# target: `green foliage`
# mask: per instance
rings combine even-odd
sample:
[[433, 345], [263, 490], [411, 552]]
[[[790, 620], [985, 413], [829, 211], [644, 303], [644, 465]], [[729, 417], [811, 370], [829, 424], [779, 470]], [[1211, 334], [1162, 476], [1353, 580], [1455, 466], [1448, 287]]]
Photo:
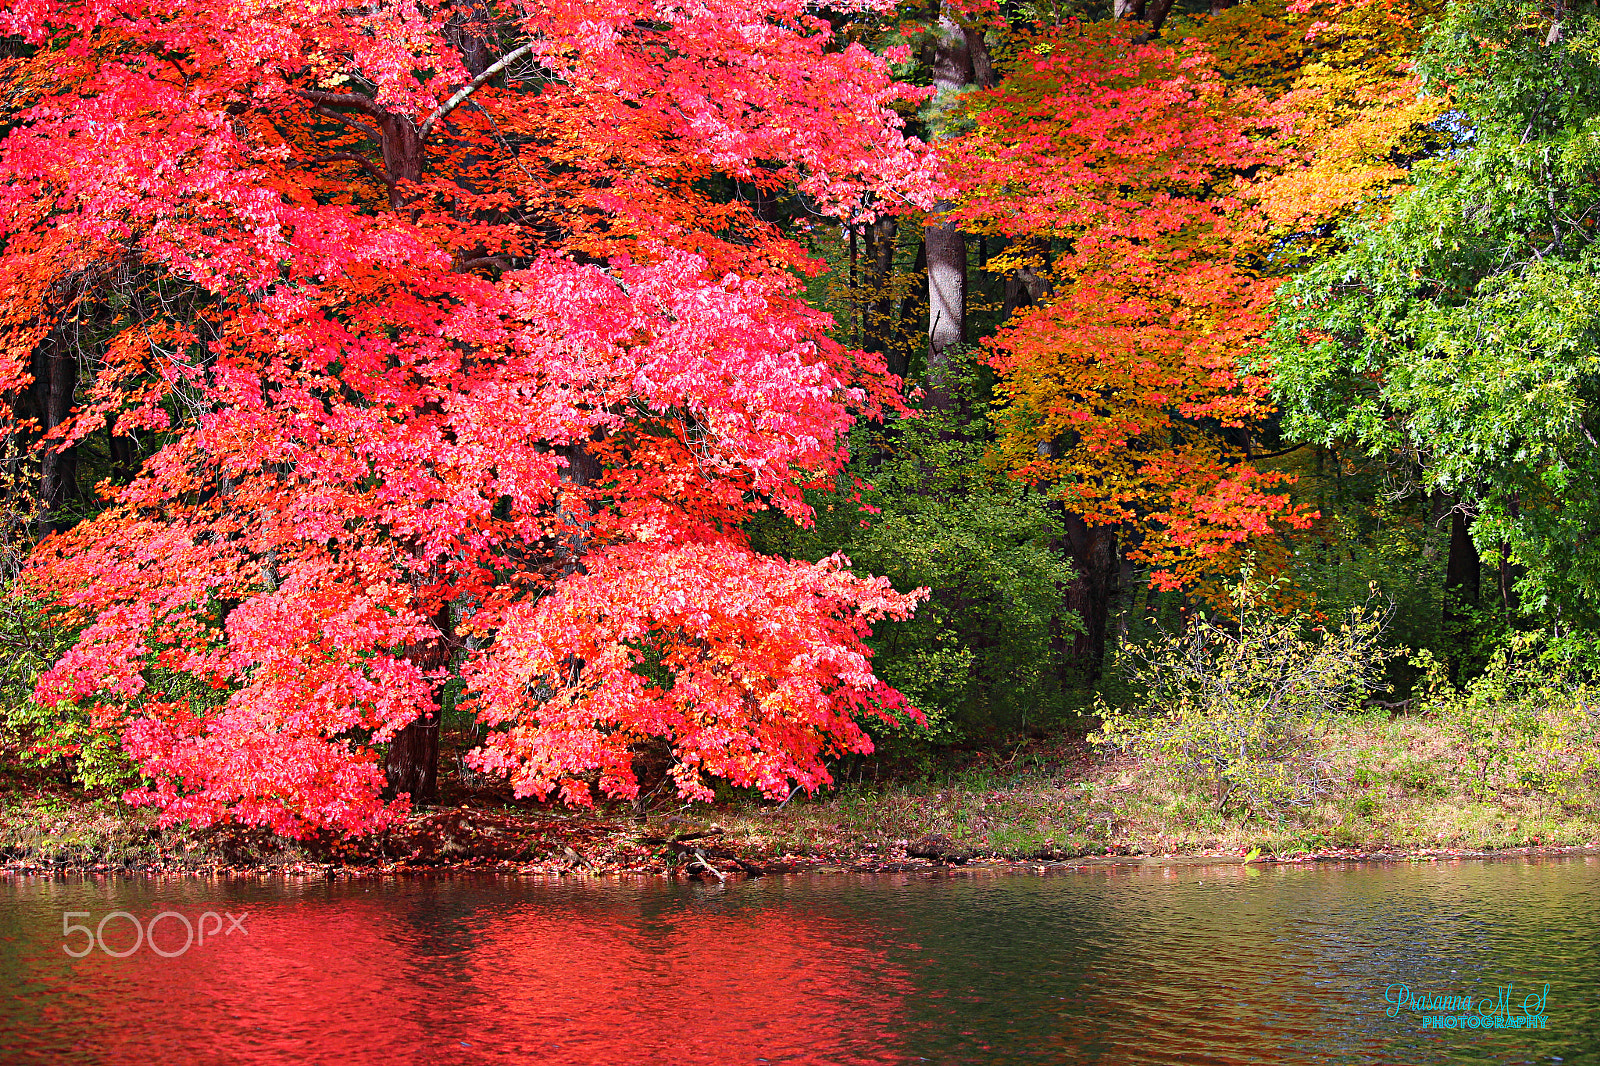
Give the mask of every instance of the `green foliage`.
[[1600, 788], [1600, 690], [1554, 655], [1537, 655], [1539, 641], [1523, 636], [1495, 650], [1484, 672], [1459, 691], [1442, 683], [1442, 670], [1433, 669], [1434, 687], [1426, 704], [1465, 756], [1462, 766], [1476, 795], [1486, 799], [1503, 790], [1552, 798], [1566, 804], [1593, 804]]
[[[1550, 43], [1536, 7], [1511, 0], [1455, 5], [1429, 40], [1424, 66], [1432, 93], [1450, 92], [1467, 148], [1416, 166], [1411, 187], [1380, 212], [1377, 205], [1341, 231], [1346, 250], [1294, 279], [1281, 290], [1271, 363], [1288, 437], [1329, 445], [1346, 444], [1385, 464], [1417, 470], [1425, 487], [1446, 492], [1478, 514], [1471, 531], [1483, 554], [1508, 550], [1524, 608], [1573, 625], [1600, 625], [1600, 544], [1592, 537], [1600, 507], [1600, 281], [1595, 219], [1600, 210], [1600, 63], [1565, 39]], [[1566, 32], [1580, 38], [1591, 29], [1574, 13]]]
[[[1303, 449], [1288, 457], [1282, 468], [1296, 477], [1292, 490], [1294, 502], [1314, 509], [1321, 515], [1308, 535], [1296, 537], [1292, 555], [1281, 573], [1299, 599], [1335, 616], [1366, 602], [1375, 583], [1394, 607], [1386, 633], [1389, 642], [1414, 648], [1439, 648], [1450, 518], [1443, 511], [1443, 501], [1393, 477], [1393, 473], [1359, 454], [1318, 447]], [[1391, 660], [1389, 679], [1402, 694], [1409, 686], [1411, 672], [1402, 660]]]
[[49, 708], [34, 702], [32, 695], [37, 676], [70, 647], [76, 634], [57, 614], [41, 605], [12, 581], [0, 588], [0, 746], [17, 765], [45, 770], [66, 769], [79, 786], [89, 790], [131, 783], [131, 769], [115, 733], [98, 728], [87, 711], [71, 707]]
[[887, 575], [898, 589], [930, 588], [931, 598], [911, 619], [878, 624], [872, 639], [878, 674], [928, 716], [928, 730], [908, 726], [877, 737], [894, 745], [983, 743], [1065, 717], [1078, 695], [1063, 686], [1054, 645], [1079, 630], [1076, 615], [1063, 615], [1061, 598], [1073, 572], [1054, 544], [1064, 534], [1052, 504], [1041, 495], [987, 470], [983, 462], [987, 444], [982, 402], [988, 391], [977, 367], [969, 361], [959, 365], [952, 409], [929, 408], [881, 428], [876, 437], [857, 433], [850, 475], [863, 481], [858, 507], [844, 504], [836, 497], [818, 498], [817, 522], [811, 530], [766, 518], [751, 529], [760, 550], [811, 559], [842, 550], [862, 570]]
[[1130, 710], [1099, 705], [1103, 725], [1093, 740], [1169, 767], [1181, 776], [1209, 783], [1219, 809], [1235, 802], [1256, 813], [1276, 812], [1287, 806], [1304, 806], [1328, 791], [1327, 732], [1337, 718], [1351, 711], [1380, 682], [1384, 662], [1393, 655], [1378, 646], [1391, 610], [1368, 603], [1352, 608], [1338, 627], [1312, 627], [1312, 619], [1302, 614], [1276, 612], [1268, 602], [1272, 587], [1259, 585], [1248, 566], [1230, 591], [1236, 622], [1201, 615], [1183, 631], [1125, 648], [1123, 665], [1144, 695]]

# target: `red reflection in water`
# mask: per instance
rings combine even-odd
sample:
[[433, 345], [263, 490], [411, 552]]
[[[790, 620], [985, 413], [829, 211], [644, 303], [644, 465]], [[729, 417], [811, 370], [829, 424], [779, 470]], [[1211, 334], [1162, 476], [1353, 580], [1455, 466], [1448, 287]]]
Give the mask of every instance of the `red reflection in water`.
[[629, 1061], [662, 1054], [676, 1061], [745, 1061], [805, 1058], [835, 1062], [885, 1061], [881, 1049], [893, 1044], [900, 1002], [910, 982], [888, 970], [881, 955], [850, 944], [841, 923], [766, 911], [739, 917], [698, 911], [640, 927], [601, 927], [592, 922], [532, 929], [513, 922], [488, 930], [470, 957], [470, 986], [494, 1005], [494, 1015], [510, 1018], [528, 1053], [579, 1048], [588, 1061]]
[[[249, 910], [248, 934], [217, 938], [169, 960], [143, 949], [128, 958], [33, 959], [43, 980], [25, 994], [38, 1004], [37, 1025], [0, 1033], [0, 1059], [53, 1061], [74, 1058], [116, 1063], [471, 1062], [629, 1063], [646, 1060], [693, 1062], [893, 1062], [909, 979], [846, 922], [823, 914], [738, 906], [738, 898], [705, 899], [636, 889], [597, 908], [592, 895], [579, 907], [568, 893], [508, 892], [506, 887], [442, 881], [375, 890], [340, 886], [316, 897], [228, 903], [234, 914]], [[162, 921], [160, 945], [170, 951], [184, 940], [180, 922]], [[145, 921], [164, 908], [191, 917], [223, 905], [169, 905], [138, 914]]]

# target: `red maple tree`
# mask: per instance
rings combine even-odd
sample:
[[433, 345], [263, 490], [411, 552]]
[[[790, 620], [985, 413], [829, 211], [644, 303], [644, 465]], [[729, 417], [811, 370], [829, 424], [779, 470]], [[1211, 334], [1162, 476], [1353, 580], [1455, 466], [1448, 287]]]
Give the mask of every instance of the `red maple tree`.
[[642, 743], [665, 740], [679, 791], [704, 798], [713, 775], [772, 794], [827, 782], [826, 754], [871, 748], [857, 719], [902, 705], [874, 676], [862, 640], [872, 619], [905, 614], [918, 598], [849, 572], [841, 558], [810, 564], [756, 555], [738, 530], [748, 514], [770, 506], [805, 521], [804, 488], [832, 480], [850, 421], [899, 401], [879, 359], [831, 343], [795, 280], [814, 266], [746, 203], [788, 189], [819, 213], [851, 211], [865, 201], [930, 205], [935, 177], [921, 146], [904, 136], [894, 107], [910, 94], [861, 46], [838, 47], [828, 24], [789, 0], [719, 0], [672, 7], [625, 1], [339, 7], [271, 2], [23, 0], [0, 12], [0, 31], [28, 42], [8, 73], [20, 102], [0, 152], [0, 383], [23, 380], [27, 353], [56, 322], [94, 302], [106, 312], [83, 402], [53, 440], [70, 443], [114, 420], [116, 433], [152, 435], [160, 446], [102, 514], [41, 546], [29, 580], [87, 624], [75, 648], [39, 682], [41, 698], [84, 702], [123, 736], [166, 820], [244, 820], [287, 833], [377, 827], [434, 790], [441, 694], [458, 685], [489, 731], [476, 762], [510, 774], [519, 791], [581, 803], [638, 792], [633, 758]]

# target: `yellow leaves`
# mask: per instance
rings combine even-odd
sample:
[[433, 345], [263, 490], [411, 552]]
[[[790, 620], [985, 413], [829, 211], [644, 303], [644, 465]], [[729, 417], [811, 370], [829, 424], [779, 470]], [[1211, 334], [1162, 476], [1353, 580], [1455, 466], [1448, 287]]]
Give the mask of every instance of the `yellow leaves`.
[[1284, 0], [1264, 0], [1233, 6], [1213, 16], [1175, 20], [1164, 36], [1170, 39], [1194, 41], [1210, 54], [1213, 71], [1229, 84], [1253, 86], [1273, 97], [1289, 89], [1312, 50], [1305, 38], [1307, 18], [1287, 12]]
[[1300, 109], [1293, 115], [1295, 140], [1303, 147], [1303, 164], [1264, 178], [1256, 187], [1264, 212], [1278, 225], [1290, 229], [1305, 229], [1340, 217], [1361, 204], [1381, 197], [1391, 187], [1406, 180], [1408, 172], [1395, 161], [1416, 153], [1428, 134], [1426, 127], [1445, 110], [1441, 100], [1419, 96], [1416, 81], [1407, 78], [1368, 88], [1359, 96], [1335, 104], [1324, 90], [1312, 87], [1298, 88], [1281, 101], [1285, 109]]
[[1427, 126], [1444, 111], [1444, 101], [1421, 97], [1412, 69], [1423, 25], [1441, 6], [1433, 0], [1379, 0], [1359, 6], [1310, 5], [1290, 12], [1280, 0], [1263, 0], [1231, 10], [1195, 26], [1195, 39], [1214, 49], [1218, 68], [1230, 81], [1258, 86], [1274, 97], [1272, 120], [1287, 152], [1281, 166], [1263, 173], [1252, 190], [1266, 216], [1280, 229], [1300, 233], [1339, 219], [1361, 204], [1381, 199], [1388, 189], [1406, 179], [1405, 160], [1418, 154], [1432, 134]]

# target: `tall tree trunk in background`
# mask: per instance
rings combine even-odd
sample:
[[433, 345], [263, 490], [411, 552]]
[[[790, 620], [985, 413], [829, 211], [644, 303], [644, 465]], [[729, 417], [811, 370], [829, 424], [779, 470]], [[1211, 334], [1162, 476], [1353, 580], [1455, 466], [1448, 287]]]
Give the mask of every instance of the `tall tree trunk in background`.
[[1546, 35], [1546, 46], [1552, 47], [1561, 42], [1564, 36], [1564, 24], [1567, 17], [1567, 5], [1566, 0], [1555, 0], [1551, 23]]
[[[901, 300], [898, 326], [894, 337], [899, 343], [891, 345], [886, 355], [886, 360], [888, 371], [904, 380], [910, 371], [909, 358], [917, 330], [917, 324], [925, 308], [927, 292], [926, 286], [917, 285], [910, 288]], [[920, 240], [912, 269], [913, 276], [924, 274], [927, 265], [925, 240]]]
[[847, 241], [848, 275], [847, 279], [849, 288], [848, 317], [845, 334], [858, 345], [861, 341], [860, 327], [864, 319], [861, 309], [862, 298], [860, 289], [858, 236], [856, 224], [852, 222], [846, 225]]
[[1474, 611], [1479, 605], [1481, 593], [1481, 559], [1471, 536], [1471, 518], [1459, 504], [1451, 511], [1451, 530], [1445, 577], [1442, 627], [1448, 654], [1449, 671], [1452, 682], [1461, 683], [1464, 663], [1468, 650]]
[[929, 351], [927, 367], [927, 387], [931, 402], [941, 408], [950, 404], [948, 380], [951, 347], [966, 343], [966, 239], [953, 221], [940, 225], [927, 227], [924, 236], [927, 259], [929, 305]]
[[[967, 249], [965, 236], [954, 222], [938, 220], [949, 204], [939, 204], [924, 231], [924, 241], [927, 269], [929, 313], [929, 340], [926, 387], [930, 406], [945, 408], [952, 403], [949, 379], [949, 348], [966, 342], [967, 282]], [[955, 106], [955, 98], [967, 87], [978, 83], [974, 71], [973, 46], [981, 53], [978, 63], [993, 84], [993, 70], [980, 32], [963, 28], [946, 10], [935, 30], [929, 61], [935, 93], [935, 108], [944, 112]]]
[[482, 0], [455, 0], [450, 9], [452, 13], [444, 29], [444, 35], [457, 50], [468, 73], [475, 78], [489, 68], [498, 57], [494, 37], [498, 22], [489, 4]]
[[[87, 294], [91, 280], [82, 274], [63, 284], [61, 318], [33, 350], [30, 371], [33, 381], [12, 399], [17, 417], [33, 422], [39, 436], [46, 437], [68, 420], [72, 412], [80, 374], [78, 354], [86, 321], [97, 310]], [[62, 441], [47, 439], [39, 443], [40, 474], [37, 492], [37, 527], [40, 533], [59, 532], [67, 527], [66, 508], [77, 496], [77, 445], [62, 447]]]
[[1508, 619], [1516, 611], [1520, 604], [1520, 598], [1515, 587], [1520, 568], [1514, 565], [1511, 560], [1511, 551], [1509, 543], [1503, 542], [1500, 549], [1500, 556], [1497, 568], [1497, 583], [1503, 609]]
[[864, 228], [866, 239], [865, 254], [867, 273], [867, 288], [871, 298], [864, 301], [863, 320], [863, 350], [885, 355], [890, 351], [898, 325], [894, 313], [892, 294], [893, 268], [898, 236], [898, 223], [892, 216], [885, 216]]
[[1090, 525], [1075, 513], [1063, 512], [1065, 535], [1063, 547], [1075, 570], [1075, 576], [1064, 597], [1063, 607], [1066, 612], [1076, 613], [1083, 627], [1066, 648], [1064, 684], [1088, 684], [1099, 679], [1104, 664], [1110, 608], [1117, 591], [1119, 568], [1117, 527], [1113, 525]]
[[[1516, 583], [1525, 572], [1525, 568], [1512, 562], [1510, 543], [1502, 542], [1498, 570], [1498, 584], [1503, 608], [1508, 624], [1511, 617], [1520, 608], [1520, 597], [1516, 589]], [[1514, 521], [1520, 518], [1520, 500], [1514, 494], [1508, 502], [1507, 510], [1510, 518]]]
[[1144, 41], [1158, 34], [1173, 6], [1174, 0], [1114, 0], [1114, 16], [1118, 21], [1141, 22], [1147, 24], [1148, 30], [1137, 35], [1137, 40]]
[[1120, 603], [1116, 626], [1116, 645], [1120, 646], [1128, 640], [1139, 591], [1135, 583], [1135, 566], [1125, 552], [1119, 552], [1116, 596]]
[[138, 449], [133, 440], [116, 432], [116, 424], [115, 415], [107, 418], [105, 430], [110, 467], [110, 480], [117, 485], [127, 485], [132, 481], [138, 470], [140, 463]]
[[[40, 431], [47, 434], [62, 425], [70, 417], [79, 376], [79, 363], [72, 339], [73, 323], [68, 322], [52, 332], [36, 349], [34, 356], [32, 394], [33, 404]], [[67, 525], [63, 512], [77, 493], [77, 446], [61, 447], [60, 441], [46, 441], [41, 459], [39, 492], [40, 524], [44, 532], [62, 531]]]
[[971, 74], [972, 83], [981, 88], [994, 88], [998, 83], [998, 75], [993, 65], [982, 30], [976, 27], [964, 25], [961, 29], [963, 41], [966, 47]]
[[1033, 262], [1010, 273], [1005, 279], [1001, 321], [1006, 320], [1018, 309], [1037, 305], [1050, 291], [1048, 273], [1050, 262], [1050, 250], [1048, 241], [1035, 237], [1023, 238], [1022, 249]]

